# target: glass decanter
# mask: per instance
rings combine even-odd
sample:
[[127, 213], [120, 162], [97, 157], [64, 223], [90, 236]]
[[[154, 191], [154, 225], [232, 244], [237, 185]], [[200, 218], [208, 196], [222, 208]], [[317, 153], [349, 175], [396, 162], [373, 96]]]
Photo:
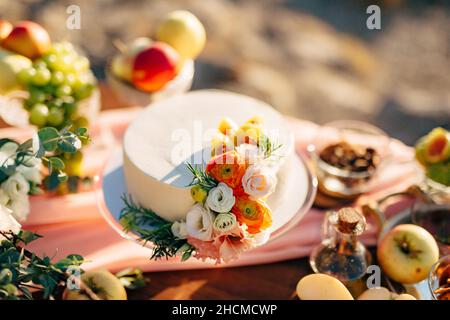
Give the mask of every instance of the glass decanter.
[[367, 268], [370, 263], [371, 257], [365, 246], [357, 238], [363, 233], [366, 228], [366, 221], [363, 215], [356, 210], [351, 208], [344, 208], [338, 211], [330, 211], [326, 214], [323, 225], [323, 242], [313, 250], [310, 256], [310, 264], [314, 272], [328, 274], [336, 278], [345, 283], [358, 280], [365, 276]]

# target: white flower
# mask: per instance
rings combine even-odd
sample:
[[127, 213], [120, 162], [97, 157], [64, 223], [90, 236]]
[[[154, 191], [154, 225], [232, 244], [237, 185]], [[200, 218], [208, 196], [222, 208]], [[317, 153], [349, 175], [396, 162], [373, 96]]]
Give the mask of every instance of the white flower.
[[[0, 231], [5, 232], [12, 232], [16, 234], [20, 231], [21, 227], [21, 226], [14, 218], [11, 214], [12, 214], [11, 210], [9, 209], [4, 206], [0, 205]], [[0, 235], [0, 239], [1, 241], [4, 237]]]
[[235, 203], [235, 198], [233, 195], [233, 190], [224, 183], [220, 182], [218, 186], [210, 190], [207, 197], [206, 202], [209, 208], [216, 212], [223, 213], [227, 213], [231, 210]]
[[182, 221], [176, 221], [172, 224], [171, 229], [172, 233], [176, 238], [181, 239], [186, 239], [188, 235], [187, 230], [186, 223]]
[[186, 227], [188, 235], [194, 238], [204, 241], [208, 241], [212, 240], [214, 215], [212, 213], [209, 209], [204, 207], [200, 204], [195, 204], [186, 215]]
[[237, 224], [237, 221], [235, 215], [230, 213], [221, 213], [216, 216], [213, 226], [215, 232], [216, 231], [219, 234], [225, 234], [236, 228]]
[[10, 199], [10, 198], [3, 189], [0, 188], [0, 206], [5, 206], [9, 203]]
[[[33, 166], [29, 166], [19, 165], [17, 168], [17, 172], [21, 173], [26, 180], [32, 182], [36, 184], [41, 184], [42, 182], [42, 176], [40, 170], [40, 163], [42, 162], [38, 161], [36, 164], [36, 161], [33, 161]], [[27, 161], [27, 165], [31, 165], [31, 161]], [[35, 160], [39, 160], [41, 159], [37, 159], [33, 158]]]
[[9, 177], [6, 181], [2, 183], [1, 187], [9, 197], [9, 198], [14, 199], [19, 197], [23, 195], [27, 195], [30, 189], [29, 183], [28, 182], [20, 173], [16, 172], [16, 173]]
[[15, 159], [16, 158], [12, 157], [16, 152], [18, 148], [17, 144], [13, 142], [8, 142], [4, 144], [3, 144], [0, 149], [0, 166], [5, 165], [13, 164]]
[[13, 212], [11, 213], [15, 218], [16, 220], [21, 222], [26, 220], [27, 217], [30, 211], [30, 205], [29, 198], [27, 194], [24, 194], [10, 200], [10, 205], [9, 203], [8, 208]]
[[277, 183], [277, 179], [274, 171], [268, 167], [261, 165], [253, 165], [248, 167], [243, 177], [242, 181], [242, 185], [244, 190], [251, 198], [256, 199], [263, 198], [269, 196], [275, 189]]
[[259, 149], [257, 145], [253, 144], [242, 144], [238, 146], [237, 145], [236, 150], [240, 156], [241, 155], [243, 159], [245, 159], [246, 163], [253, 164], [257, 162], [261, 157], [261, 154]]

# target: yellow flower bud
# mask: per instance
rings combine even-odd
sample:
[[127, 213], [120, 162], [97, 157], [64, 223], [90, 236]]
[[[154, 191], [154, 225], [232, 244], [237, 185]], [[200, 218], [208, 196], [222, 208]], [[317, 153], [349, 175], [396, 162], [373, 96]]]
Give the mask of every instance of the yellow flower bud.
[[191, 196], [195, 202], [201, 203], [205, 200], [207, 196], [207, 192], [198, 185], [197, 185], [191, 188]]
[[225, 134], [218, 132], [213, 138], [211, 142], [211, 156], [215, 157], [214, 156], [222, 154], [229, 150], [232, 150], [234, 147], [233, 143], [228, 136], [224, 135]]
[[237, 124], [231, 119], [227, 117], [226, 117], [222, 119], [219, 124], [218, 129], [222, 134], [231, 136], [235, 133], [238, 128]]

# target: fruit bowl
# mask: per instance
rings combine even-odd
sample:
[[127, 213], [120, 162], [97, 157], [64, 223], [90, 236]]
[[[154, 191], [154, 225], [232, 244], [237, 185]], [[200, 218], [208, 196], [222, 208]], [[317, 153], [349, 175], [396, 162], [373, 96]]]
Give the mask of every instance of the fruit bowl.
[[[4, 95], [0, 95], [0, 118], [2, 118], [4, 122], [12, 126], [19, 127], [27, 127], [31, 125], [29, 121], [29, 112], [24, 108], [23, 103], [28, 97], [29, 93], [25, 91], [14, 91]], [[99, 114], [101, 106], [100, 93], [98, 89], [95, 89], [89, 97], [79, 101], [77, 112], [77, 116], [85, 117], [90, 123], [93, 123]]]
[[106, 69], [106, 77], [108, 84], [113, 90], [121, 101], [122, 102], [127, 105], [144, 106], [161, 99], [186, 92], [190, 89], [193, 81], [194, 73], [194, 64], [193, 60], [186, 60], [183, 67], [175, 78], [167, 83], [161, 90], [151, 93], [142, 91], [136, 88], [131, 84], [116, 77], [111, 71], [111, 65], [110, 63]]

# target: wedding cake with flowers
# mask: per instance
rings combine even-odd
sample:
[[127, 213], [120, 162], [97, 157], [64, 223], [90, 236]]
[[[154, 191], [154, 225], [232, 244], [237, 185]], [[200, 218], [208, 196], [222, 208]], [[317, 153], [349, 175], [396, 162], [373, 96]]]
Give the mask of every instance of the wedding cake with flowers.
[[283, 117], [269, 105], [249, 97], [217, 90], [193, 92], [165, 100], [145, 109], [129, 126], [124, 137], [123, 150], [123, 169], [127, 193], [123, 198], [125, 206], [122, 210], [120, 221], [124, 229], [138, 234], [142, 241], [153, 243], [153, 258], [181, 255], [184, 260], [192, 256], [202, 259], [210, 258], [219, 263], [235, 259], [243, 252], [267, 242], [271, 233], [288, 223], [304, 203], [307, 191], [302, 188], [308, 174], [306, 169], [295, 154], [293, 137]]

